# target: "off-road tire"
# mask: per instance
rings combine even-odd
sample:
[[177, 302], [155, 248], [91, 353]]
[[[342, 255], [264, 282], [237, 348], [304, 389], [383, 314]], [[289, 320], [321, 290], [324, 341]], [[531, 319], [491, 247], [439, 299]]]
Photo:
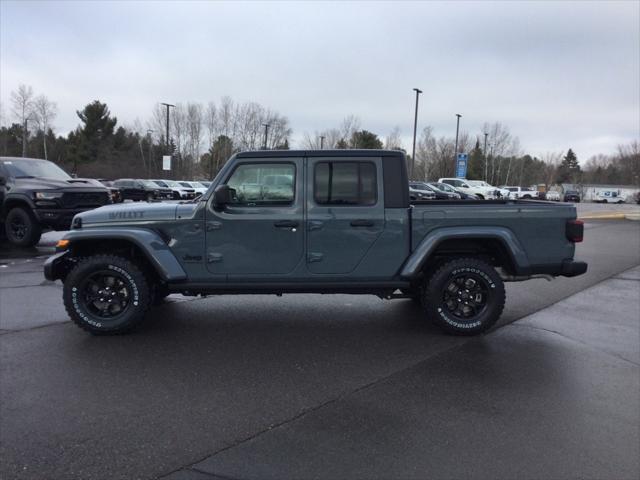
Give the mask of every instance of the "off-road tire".
[[[153, 299], [153, 294], [149, 281], [140, 269], [132, 261], [115, 255], [101, 254], [82, 258], [69, 273], [64, 281], [63, 294], [64, 305], [68, 314], [74, 323], [81, 328], [95, 335], [112, 335], [125, 333], [131, 331], [142, 323]], [[97, 284], [96, 278], [102, 276], [114, 278], [122, 285], [122, 290], [126, 290], [128, 300], [122, 312], [110, 317], [104, 317], [97, 314], [95, 304], [105, 302], [87, 302], [87, 295], [88, 285]]]
[[[423, 304], [428, 318], [447, 333], [458, 335], [474, 335], [484, 332], [493, 326], [499, 318], [503, 310], [505, 302], [505, 293], [504, 284], [498, 273], [492, 266], [481, 260], [473, 258], [461, 258], [445, 262], [429, 277], [424, 290]], [[465, 279], [470, 279], [477, 283], [476, 290], [464, 288], [465, 284]], [[482, 309], [474, 302], [476, 293], [480, 295], [484, 300]], [[474, 313], [466, 318], [458, 315], [463, 313], [460, 308], [471, 309]], [[460, 279], [464, 279], [461, 287], [451, 293], [451, 288], [458, 288]], [[451, 307], [452, 302], [456, 309], [454, 312]], [[465, 301], [475, 306], [464, 304]], [[474, 311], [477, 306], [479, 311]]]
[[31, 247], [37, 245], [42, 235], [42, 228], [31, 211], [23, 207], [14, 207], [8, 213], [5, 219], [5, 233], [8, 241], [15, 246], [24, 247]]
[[153, 193], [148, 193], [146, 196], [146, 201], [149, 202], [153, 202], [155, 199], [155, 197]]

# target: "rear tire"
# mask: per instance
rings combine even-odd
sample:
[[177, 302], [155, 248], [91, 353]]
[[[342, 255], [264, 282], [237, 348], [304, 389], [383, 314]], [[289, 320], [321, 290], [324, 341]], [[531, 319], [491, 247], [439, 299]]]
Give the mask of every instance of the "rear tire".
[[503, 310], [505, 302], [505, 289], [501, 278], [492, 266], [481, 260], [470, 258], [462, 258], [449, 261], [443, 264], [432, 274], [427, 283], [424, 293], [424, 307], [428, 316], [432, 322], [448, 333], [458, 335], [473, 335], [481, 333], [492, 327], [499, 318]]
[[95, 335], [109, 335], [126, 333], [141, 324], [151, 303], [153, 295], [149, 282], [140, 269], [130, 260], [118, 256], [100, 254], [81, 259], [64, 280], [63, 297], [66, 310], [72, 320], [81, 328]]
[[31, 247], [36, 245], [40, 240], [42, 233], [42, 228], [31, 211], [23, 207], [14, 207], [8, 213], [5, 219], [5, 233], [8, 240], [11, 244], [21, 247]]

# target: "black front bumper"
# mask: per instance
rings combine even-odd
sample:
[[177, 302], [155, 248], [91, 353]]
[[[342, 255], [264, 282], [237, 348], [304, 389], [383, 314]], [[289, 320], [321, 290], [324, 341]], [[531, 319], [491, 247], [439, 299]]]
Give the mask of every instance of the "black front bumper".
[[98, 207], [97, 206], [90, 208], [64, 209], [51, 209], [37, 208], [33, 210], [36, 217], [40, 224], [54, 230], [67, 230], [70, 228], [72, 220], [75, 215]]
[[69, 252], [66, 250], [55, 254], [51, 256], [45, 261], [44, 266], [44, 275], [47, 280], [52, 281], [65, 277], [68, 270], [68, 259], [66, 258]]

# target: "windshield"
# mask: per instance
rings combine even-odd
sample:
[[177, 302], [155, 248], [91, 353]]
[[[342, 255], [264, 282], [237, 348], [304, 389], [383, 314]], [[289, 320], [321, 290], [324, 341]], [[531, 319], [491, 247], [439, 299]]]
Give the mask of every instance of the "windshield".
[[433, 183], [429, 183], [428, 186], [432, 188], [435, 192], [442, 192], [444, 191], [440, 189], [437, 184]]
[[447, 184], [441, 183], [434, 183], [433, 185], [437, 188], [441, 190], [446, 192], [455, 193], [456, 191], [456, 189], [451, 186]]
[[192, 184], [191, 186], [188, 182], [182, 181], [184, 182], [179, 182], [180, 185], [187, 188], [192, 188]]
[[468, 180], [467, 183], [473, 186], [480, 186], [485, 187], [489, 187], [491, 186], [487, 183], [483, 181], [478, 181]]
[[183, 188], [177, 181], [167, 180], [163, 180], [163, 184], [164, 183], [167, 185], [165, 186], [176, 188]]
[[16, 178], [24, 178], [35, 177], [48, 178], [60, 180], [68, 180], [72, 178], [62, 169], [53, 163], [45, 160], [39, 160], [13, 159], [3, 161], [3, 164], [8, 171], [9, 176]]
[[145, 187], [152, 188], [158, 188], [158, 185], [153, 182], [149, 180], [142, 180], [140, 181]]

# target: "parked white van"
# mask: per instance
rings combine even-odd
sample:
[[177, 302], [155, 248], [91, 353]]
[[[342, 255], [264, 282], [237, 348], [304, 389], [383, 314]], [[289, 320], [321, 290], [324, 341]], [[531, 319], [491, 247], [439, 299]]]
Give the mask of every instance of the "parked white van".
[[626, 198], [622, 195], [620, 195], [617, 191], [613, 190], [600, 190], [596, 195], [593, 201], [599, 203], [616, 203], [620, 204], [625, 202]]

